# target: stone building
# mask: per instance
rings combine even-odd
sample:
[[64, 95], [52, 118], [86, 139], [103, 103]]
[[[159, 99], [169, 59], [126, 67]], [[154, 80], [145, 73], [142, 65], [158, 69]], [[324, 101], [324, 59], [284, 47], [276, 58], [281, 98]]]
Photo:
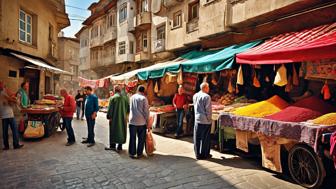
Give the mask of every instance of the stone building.
[[79, 88], [78, 78], [79, 74], [79, 62], [80, 64], [79, 54], [80, 44], [78, 39], [76, 38], [62, 37], [58, 37], [58, 53], [59, 59], [58, 57], [57, 67], [62, 69], [63, 70], [68, 72], [72, 74], [70, 75], [66, 75], [64, 74], [60, 75], [59, 82], [55, 88], [58, 92], [61, 88], [65, 88], [74, 96]]

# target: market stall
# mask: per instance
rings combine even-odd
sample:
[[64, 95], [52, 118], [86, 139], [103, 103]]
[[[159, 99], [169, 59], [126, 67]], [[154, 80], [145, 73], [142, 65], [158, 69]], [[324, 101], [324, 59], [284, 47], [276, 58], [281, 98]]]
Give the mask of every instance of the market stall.
[[325, 145], [321, 145], [324, 133], [336, 132], [335, 124], [331, 123], [316, 124], [320, 120], [327, 122], [325, 118], [333, 115], [336, 111], [334, 91], [336, 86], [335, 77], [336, 71], [335, 67], [336, 49], [336, 23], [301, 31], [282, 34], [274, 37], [257, 46], [237, 55], [237, 63], [241, 64], [238, 70], [237, 87], [266, 100], [237, 109], [231, 112], [221, 112], [220, 117], [220, 127], [225, 128], [234, 128], [236, 132], [236, 147], [248, 153], [250, 143], [258, 143], [261, 148], [263, 167], [279, 172], [283, 172], [283, 163], [281, 159], [284, 152], [288, 153], [287, 160], [290, 173], [293, 179], [298, 183], [308, 188], [318, 188], [322, 183], [327, 173], [325, 167], [331, 160], [320, 151], [329, 150]]
[[33, 138], [48, 137], [55, 133], [61, 125], [60, 121], [61, 117], [59, 111], [59, 107], [62, 106], [62, 98], [56, 96], [50, 95], [45, 95], [42, 100], [36, 100], [35, 104], [31, 105], [26, 108], [22, 109], [21, 112], [27, 114], [28, 118], [27, 123], [25, 127], [24, 138]]

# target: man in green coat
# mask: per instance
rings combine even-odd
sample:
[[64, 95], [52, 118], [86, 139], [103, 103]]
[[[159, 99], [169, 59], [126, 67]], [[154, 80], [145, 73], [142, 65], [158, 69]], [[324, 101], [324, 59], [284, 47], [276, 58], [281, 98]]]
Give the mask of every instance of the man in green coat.
[[[105, 148], [105, 150], [109, 150], [120, 151], [122, 150], [122, 144], [126, 143], [127, 123], [127, 115], [129, 112], [129, 103], [127, 98], [128, 97], [121, 94], [121, 87], [118, 85], [114, 87], [114, 95], [110, 98], [109, 103], [107, 115], [107, 119], [109, 120], [109, 132], [110, 146]], [[116, 148], [116, 144], [118, 144], [117, 150]]]

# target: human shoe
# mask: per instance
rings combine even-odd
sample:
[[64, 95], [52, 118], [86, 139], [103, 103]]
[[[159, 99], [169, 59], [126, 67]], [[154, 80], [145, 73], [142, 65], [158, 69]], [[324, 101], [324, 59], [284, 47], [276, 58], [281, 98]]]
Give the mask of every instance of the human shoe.
[[105, 150], [109, 151], [110, 150], [116, 151], [116, 148], [114, 147], [115, 148], [111, 147], [105, 147]]
[[84, 140], [80, 143], [85, 144], [89, 143], [88, 140]]
[[14, 149], [19, 149], [23, 147], [24, 145], [23, 144], [19, 144], [19, 145], [14, 147]]
[[87, 147], [91, 147], [95, 145], [95, 143], [88, 143]]
[[3, 150], [9, 150], [9, 147], [4, 147]]
[[70, 146], [74, 144], [76, 142], [67, 142], [65, 146]]
[[130, 158], [133, 159], [137, 159], [137, 157], [133, 155], [129, 155]]

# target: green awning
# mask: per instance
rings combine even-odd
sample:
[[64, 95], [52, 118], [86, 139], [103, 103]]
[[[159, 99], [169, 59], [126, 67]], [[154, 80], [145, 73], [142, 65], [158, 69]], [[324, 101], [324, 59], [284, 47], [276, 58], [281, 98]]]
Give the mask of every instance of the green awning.
[[233, 45], [225, 48], [215, 53], [209, 54], [200, 58], [189, 60], [182, 63], [181, 63], [183, 71], [183, 72], [202, 73], [206, 73], [224, 70], [225, 69], [231, 69], [235, 63], [235, 55], [239, 53], [243, 52], [262, 43], [261, 39], [260, 41], [256, 41], [248, 43], [236, 45]]
[[167, 62], [162, 65], [138, 72], [137, 75], [140, 80], [154, 79], [163, 77], [164, 76], [166, 72], [174, 73], [175, 75], [179, 71], [181, 63], [188, 60], [191, 60], [207, 56], [208, 55], [216, 53], [220, 51], [220, 50], [199, 51], [198, 51], [194, 50], [191, 51], [181, 56], [176, 60]]

